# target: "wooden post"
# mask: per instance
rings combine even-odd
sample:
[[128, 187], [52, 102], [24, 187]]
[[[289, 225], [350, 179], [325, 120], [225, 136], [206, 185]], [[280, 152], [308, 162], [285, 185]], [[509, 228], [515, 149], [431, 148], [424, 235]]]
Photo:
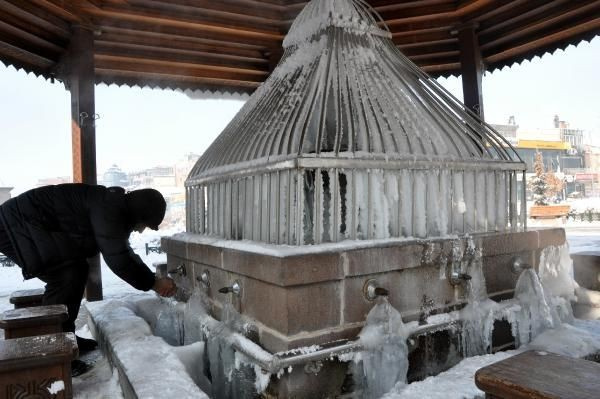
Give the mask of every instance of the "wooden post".
[[482, 89], [482, 76], [484, 71], [484, 67], [482, 59], [477, 36], [475, 30], [478, 27], [474, 24], [467, 24], [457, 28], [457, 32], [459, 40], [460, 50], [461, 73], [464, 99], [464, 103], [467, 108], [479, 115], [482, 120], [484, 120]]
[[[95, 129], [95, 82], [94, 59], [94, 44], [93, 31], [89, 28], [74, 24], [72, 28], [72, 36], [69, 50], [68, 65], [69, 74], [68, 81], [71, 98], [73, 173], [73, 182], [97, 184]], [[100, 263], [99, 255], [88, 259], [90, 266], [88, 281], [86, 287], [86, 298], [90, 301], [103, 299]]]

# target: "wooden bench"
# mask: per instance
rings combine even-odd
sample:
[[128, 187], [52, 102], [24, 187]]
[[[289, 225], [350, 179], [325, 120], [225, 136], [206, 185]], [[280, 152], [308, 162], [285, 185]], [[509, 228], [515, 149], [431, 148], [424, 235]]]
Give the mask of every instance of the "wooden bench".
[[42, 300], [45, 290], [42, 288], [36, 289], [14, 291], [11, 295], [9, 301], [12, 305], [13, 304], [15, 309], [29, 307], [38, 306], [42, 306]]
[[559, 217], [566, 218], [570, 210], [570, 205], [553, 205], [537, 206], [535, 205], [530, 207], [529, 217], [534, 219], [539, 218], [543, 219], [546, 218], [557, 218]]
[[475, 382], [478, 388], [486, 393], [486, 399], [556, 399], [560, 398], [569, 399], [595, 399], [600, 398], [600, 364], [586, 360], [568, 357], [547, 352], [531, 350], [479, 369], [475, 375]]
[[54, 334], [4, 340], [0, 340], [0, 398], [54, 398], [59, 399], [72, 398], [71, 361], [79, 354], [74, 333], [60, 333]]
[[62, 332], [62, 323], [67, 320], [68, 316], [66, 305], [48, 305], [35, 307], [14, 309], [3, 312], [0, 316], [0, 328], [4, 329], [6, 339], [16, 338], [56, 333]]

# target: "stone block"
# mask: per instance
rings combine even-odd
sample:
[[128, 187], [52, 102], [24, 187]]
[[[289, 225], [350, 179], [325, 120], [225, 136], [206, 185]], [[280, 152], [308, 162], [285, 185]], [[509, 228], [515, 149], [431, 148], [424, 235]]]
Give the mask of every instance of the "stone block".
[[344, 279], [344, 272], [342, 263], [340, 260], [340, 254], [336, 253], [322, 253], [318, 254], [309, 254], [282, 258], [280, 266], [282, 279], [281, 284], [285, 286], [309, 284]]
[[[240, 309], [243, 316], [252, 318], [257, 320], [266, 326], [275, 330], [280, 333], [289, 335], [289, 325], [296, 316], [290, 315], [287, 300], [287, 289], [257, 280], [245, 277], [238, 277], [242, 287], [242, 294], [240, 304]], [[304, 317], [299, 316], [304, 321]], [[215, 291], [219, 288], [215, 287]], [[216, 293], [216, 295], [224, 295]]]
[[234, 273], [267, 282], [273, 284], [281, 285], [282, 277], [281, 258], [249, 252], [228, 249], [224, 249], [222, 253], [222, 265], [223, 269]]
[[227, 249], [223, 251], [223, 268], [232, 272], [281, 286], [288, 286], [308, 284], [339, 279], [343, 278], [343, 270], [337, 253], [308, 254], [283, 257], [278, 257], [234, 250]]
[[388, 289], [390, 303], [400, 312], [408, 318], [413, 319], [420, 313], [424, 295], [433, 300], [437, 308], [453, 301], [454, 289], [449, 283], [444, 272], [442, 274], [440, 264], [400, 270], [383, 274], [377, 274], [366, 276], [347, 278], [344, 282], [344, 323], [351, 323], [364, 322], [366, 316], [375, 303], [364, 298], [363, 289], [365, 282], [373, 277], [381, 287]]
[[564, 244], [566, 240], [566, 236], [564, 228], [550, 228], [546, 229], [537, 229], [539, 244], [539, 248], [545, 248], [551, 245], [556, 246], [560, 246]]
[[409, 244], [359, 249], [342, 252], [342, 262], [346, 276], [362, 276], [376, 273], [380, 273], [408, 268], [420, 266], [424, 245], [414, 244]]
[[209, 265], [216, 267], [222, 267], [222, 254], [223, 249], [216, 247], [204, 244], [195, 243], [191, 242], [192, 243], [188, 243], [187, 250], [187, 257], [195, 262], [201, 263]]
[[310, 332], [340, 325], [341, 319], [341, 282], [335, 281], [293, 287], [287, 290], [287, 306], [288, 330], [285, 331], [288, 335], [295, 334], [305, 331]]
[[490, 256], [514, 253], [519, 252], [531, 251], [537, 249], [539, 244], [538, 235], [537, 231], [527, 231], [525, 232], [512, 232], [482, 235], [481, 238], [484, 256]]
[[493, 256], [485, 256], [483, 259], [483, 271], [488, 295], [493, 295], [508, 290], [513, 290], [519, 275], [512, 272], [512, 261], [515, 256], [519, 256], [525, 262], [530, 263], [528, 259], [531, 259], [531, 252], [519, 252], [521, 253], [509, 254], [505, 254]]

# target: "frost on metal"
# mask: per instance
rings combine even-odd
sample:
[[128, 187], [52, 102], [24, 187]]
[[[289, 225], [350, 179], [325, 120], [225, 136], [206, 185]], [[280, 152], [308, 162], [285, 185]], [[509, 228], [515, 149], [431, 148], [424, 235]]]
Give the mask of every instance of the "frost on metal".
[[389, 32], [366, 3], [360, 0], [314, 0], [307, 5], [294, 22], [284, 42], [284, 54], [277, 67], [195, 165], [187, 180], [187, 231], [237, 240], [244, 239], [277, 244], [304, 245], [355, 239], [376, 239], [396, 237], [429, 237], [517, 228], [524, 220], [524, 207], [518, 210], [517, 177], [526, 167], [509, 143], [472, 113], [401, 53], [393, 43]]

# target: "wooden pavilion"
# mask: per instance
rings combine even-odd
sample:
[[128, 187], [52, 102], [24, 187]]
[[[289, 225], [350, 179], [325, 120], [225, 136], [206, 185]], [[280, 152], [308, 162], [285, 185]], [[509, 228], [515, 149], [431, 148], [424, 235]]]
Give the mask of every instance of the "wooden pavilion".
[[[96, 184], [94, 84], [98, 83], [209, 91], [215, 93], [251, 93], [265, 80], [282, 55], [282, 41], [293, 20], [307, 2], [303, 0], [0, 0], [0, 62], [44, 77], [62, 81], [71, 93], [73, 160], [74, 181]], [[462, 75], [465, 104], [483, 117], [481, 79], [484, 71], [491, 71], [593, 38], [600, 33], [600, 0], [366, 0], [379, 14], [392, 33], [393, 40], [400, 50], [433, 77], [455, 75]], [[87, 292], [88, 299], [101, 299], [102, 293], [99, 266], [92, 270]]]

